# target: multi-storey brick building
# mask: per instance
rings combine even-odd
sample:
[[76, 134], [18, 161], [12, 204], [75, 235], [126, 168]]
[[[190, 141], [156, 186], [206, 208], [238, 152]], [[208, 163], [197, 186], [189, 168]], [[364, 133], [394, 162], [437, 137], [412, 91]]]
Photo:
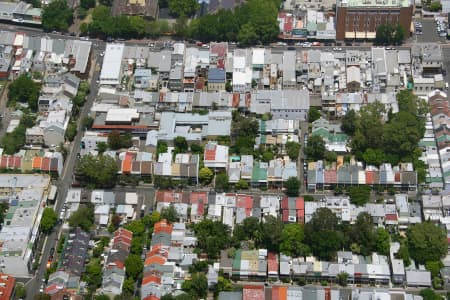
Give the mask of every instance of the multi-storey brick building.
[[413, 10], [413, 6], [410, 0], [339, 0], [337, 3], [336, 13], [337, 17], [336, 32], [336, 39], [341, 41], [347, 39], [347, 40], [362, 39], [374, 39], [376, 35], [376, 30], [379, 25], [387, 23], [396, 24], [401, 24], [404, 28], [407, 34], [410, 30]]

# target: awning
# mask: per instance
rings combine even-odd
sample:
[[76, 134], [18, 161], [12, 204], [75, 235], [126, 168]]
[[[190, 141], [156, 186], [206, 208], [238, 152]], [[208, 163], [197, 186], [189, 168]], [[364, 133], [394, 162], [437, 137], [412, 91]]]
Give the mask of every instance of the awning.
[[355, 37], [355, 32], [345, 32], [345, 38], [348, 39], [354, 39]]
[[366, 38], [369, 39], [375, 39], [376, 37], [376, 32], [366, 32]]

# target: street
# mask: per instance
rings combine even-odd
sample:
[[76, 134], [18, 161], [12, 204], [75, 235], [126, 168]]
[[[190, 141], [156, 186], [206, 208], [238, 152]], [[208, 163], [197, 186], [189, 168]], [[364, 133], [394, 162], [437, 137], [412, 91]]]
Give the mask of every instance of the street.
[[[69, 151], [68, 157], [66, 159], [63, 174], [56, 184], [58, 188], [58, 193], [54, 208], [55, 211], [58, 217], [66, 197], [68, 189], [70, 188], [72, 181], [73, 171], [76, 161], [76, 155], [77, 155], [83, 134], [83, 128], [81, 128], [81, 120], [88, 115], [98, 91], [98, 86], [96, 82], [99, 76], [96, 66], [96, 64], [102, 62], [97, 60], [100, 58], [99, 54], [105, 49], [100, 47], [98, 48], [93, 48], [92, 58], [91, 73], [89, 77], [90, 83], [90, 92], [87, 97], [86, 103], [80, 113], [78, 120], [78, 131]], [[50, 249], [57, 246], [57, 241], [61, 227], [59, 224], [48, 237], [47, 241], [41, 252], [41, 261], [34, 278], [29, 281], [26, 285], [27, 291], [27, 300], [33, 300], [35, 295], [39, 290], [41, 284], [46, 272], [46, 265], [49, 257]]]

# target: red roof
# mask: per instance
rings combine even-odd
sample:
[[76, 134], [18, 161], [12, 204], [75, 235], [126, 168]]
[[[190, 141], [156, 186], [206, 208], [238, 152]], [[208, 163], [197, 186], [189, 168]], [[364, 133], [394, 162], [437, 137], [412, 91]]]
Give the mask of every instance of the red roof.
[[397, 221], [398, 219], [396, 214], [386, 214], [385, 217], [386, 220], [389, 221]]
[[1, 296], [0, 294], [0, 300], [7, 300], [12, 299], [12, 294], [15, 284], [15, 278], [9, 275], [4, 274], [0, 272], [0, 283], [2, 284], [0, 287]]
[[212, 161], [215, 160], [216, 154], [216, 147], [212, 148], [214, 149], [209, 149], [205, 150], [204, 155], [204, 160]]
[[273, 286], [272, 289], [272, 300], [286, 300], [287, 298], [287, 286]]
[[125, 173], [130, 173], [131, 171], [132, 166], [133, 154], [129, 152], [127, 152], [123, 161], [122, 162], [122, 172]]
[[337, 183], [337, 171], [335, 170], [325, 170], [324, 173], [324, 182], [327, 183], [333, 184]]
[[162, 256], [158, 255], [153, 255], [155, 256], [147, 257], [144, 263], [145, 266], [148, 266], [154, 264], [160, 265], [164, 265], [166, 261], [166, 258]]
[[21, 164], [22, 160], [21, 158], [22, 157], [16, 156], [14, 160], [14, 167], [15, 169], [19, 169], [21, 168]]
[[157, 276], [153, 275], [149, 275], [145, 277], [144, 277], [142, 281], [142, 285], [144, 285], [150, 283], [154, 283], [161, 284], [161, 278]]
[[158, 222], [155, 224], [153, 233], [156, 234], [162, 232], [164, 232], [170, 234], [172, 233], [173, 226], [166, 221], [167, 220], [163, 220], [159, 222]]
[[243, 300], [265, 300], [264, 287], [265, 286], [245, 286], [243, 290]]
[[269, 252], [268, 255], [268, 272], [273, 273], [278, 273], [278, 263], [277, 258], [275, 253]]
[[189, 196], [189, 200], [191, 204], [196, 203], [200, 203], [206, 204], [208, 203], [207, 192], [191, 192]]
[[297, 223], [304, 224], [304, 210], [297, 210]]
[[13, 168], [14, 166], [14, 156], [10, 155], [9, 157], [8, 155], [8, 168]]
[[204, 214], [204, 205], [203, 203], [199, 203], [197, 207], [197, 215], [199, 216], [203, 216]]
[[240, 94], [236, 93], [234, 93], [232, 97], [232, 106], [236, 108], [239, 107], [240, 101]]
[[119, 228], [119, 229], [115, 231], [114, 235], [113, 246], [115, 248], [119, 247], [122, 248], [122, 247], [128, 249], [131, 245], [132, 238], [133, 234], [132, 232], [123, 228]]
[[375, 172], [373, 171], [366, 171], [365, 174], [366, 180], [366, 184], [373, 184], [377, 183], [375, 181]]
[[7, 169], [8, 164], [8, 160], [7, 156], [2, 156], [1, 158], [0, 167], [5, 169], [6, 167]]
[[401, 173], [400, 172], [396, 172], [395, 175], [395, 180], [394, 178], [395, 182], [400, 182], [401, 180]]
[[160, 300], [160, 298], [156, 296], [152, 295], [150, 295], [146, 297], [141, 300]]
[[[63, 286], [56, 283], [55, 283], [51, 285], [46, 287], [45, 292], [46, 294], [51, 295], [56, 293], [65, 287], [63, 287]], [[4, 299], [6, 300], [6, 298]]]
[[288, 199], [285, 195], [281, 201], [281, 209], [289, 209], [288, 204]]
[[42, 157], [34, 157], [33, 159], [32, 168], [35, 169], [40, 169], [42, 164]]
[[44, 171], [49, 171], [50, 169], [50, 158], [46, 157], [45, 156], [42, 160], [41, 170]]
[[305, 206], [304, 202], [304, 198], [302, 197], [298, 197], [296, 200], [296, 209], [299, 210], [304, 210]]
[[236, 207], [241, 208], [251, 209], [253, 206], [253, 200], [252, 196], [248, 195], [238, 194], [237, 196], [236, 203]]
[[285, 210], [282, 210], [282, 221], [285, 222], [289, 222], [289, 212], [286, 208]]

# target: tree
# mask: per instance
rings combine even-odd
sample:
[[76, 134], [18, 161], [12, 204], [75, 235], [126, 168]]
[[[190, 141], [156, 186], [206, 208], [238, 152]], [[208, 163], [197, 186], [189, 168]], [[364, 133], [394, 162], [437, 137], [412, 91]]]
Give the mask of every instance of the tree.
[[130, 134], [126, 134], [122, 135], [119, 131], [112, 131], [108, 136], [108, 143], [109, 147], [113, 150], [117, 150], [123, 148], [127, 148], [131, 147], [132, 143], [131, 136]]
[[159, 154], [163, 153], [167, 153], [168, 149], [168, 146], [166, 142], [162, 141], [158, 141], [157, 144], [157, 156], [159, 156]]
[[89, 288], [90, 291], [94, 291], [101, 286], [102, 280], [102, 267], [99, 259], [91, 259], [89, 263], [86, 267], [86, 280], [88, 284]]
[[198, 154], [202, 154], [204, 150], [202, 146], [198, 144], [195, 143], [190, 146], [190, 151], [193, 153]]
[[78, 210], [71, 215], [68, 221], [70, 226], [74, 228], [79, 227], [84, 230], [88, 232], [91, 228], [94, 222], [94, 209], [92, 205], [82, 205], [84, 206], [80, 206]]
[[179, 136], [174, 139], [175, 151], [177, 153], [184, 153], [188, 151], [188, 144], [185, 138], [180, 136]]
[[111, 300], [111, 298], [107, 295], [97, 295], [93, 298], [96, 300]]
[[94, 0], [80, 0], [80, 5], [82, 8], [87, 9], [95, 7], [96, 3], [96, 1]]
[[128, 276], [132, 278], [136, 281], [142, 273], [143, 267], [143, 263], [139, 255], [131, 254], [126, 258], [125, 263], [126, 272], [127, 276]]
[[88, 116], [84, 117], [83, 117], [81, 121], [81, 127], [86, 129], [90, 129], [92, 127], [94, 120], [92, 117]]
[[283, 228], [283, 223], [279, 217], [276, 218], [270, 215], [264, 218], [264, 222], [262, 222], [261, 227], [261, 244], [259, 248], [263, 248], [274, 252], [278, 251], [281, 241], [281, 235]]
[[341, 130], [347, 134], [352, 136], [355, 132], [356, 127], [355, 129], [357, 115], [355, 111], [352, 109], [346, 113], [342, 119], [341, 128]]
[[17, 79], [12, 82], [8, 87], [8, 103], [14, 103], [18, 102], [23, 103], [27, 103], [32, 111], [36, 111], [40, 88], [40, 86], [36, 83], [29, 77], [26, 75], [20, 75]]
[[439, 295], [432, 289], [431, 288], [428, 288], [421, 290], [419, 294], [422, 296], [423, 300], [442, 300], [443, 298]]
[[339, 228], [338, 219], [334, 213], [329, 208], [318, 208], [310, 220], [305, 226], [305, 238], [306, 242], [310, 247], [314, 255], [323, 260], [331, 260], [335, 255], [337, 250], [341, 249], [343, 244], [343, 235]]
[[223, 172], [217, 174], [215, 180], [215, 189], [221, 191], [228, 191], [229, 187], [229, 179], [227, 174]]
[[197, 246], [199, 250], [208, 255], [208, 258], [213, 259], [217, 258], [220, 250], [228, 248], [230, 244], [230, 231], [228, 226], [219, 221], [214, 221], [206, 219], [196, 224], [193, 224], [192, 227], [198, 240]]
[[174, 206], [172, 205], [171, 204], [170, 206], [163, 208], [161, 212], [161, 219], [166, 219], [168, 222], [173, 223], [177, 221], [178, 221], [178, 216]]
[[105, 152], [108, 148], [108, 144], [104, 142], [100, 142], [96, 145], [97, 147], [97, 151], [101, 154]]
[[332, 163], [337, 161], [337, 156], [336, 152], [332, 151], [326, 151], [324, 155], [324, 159], [328, 162], [331, 162]]
[[438, 1], [433, 1], [435, 2], [431, 2], [431, 3], [428, 7], [428, 9], [432, 12], [436, 12], [441, 10], [442, 8], [442, 6], [440, 2]]
[[363, 160], [369, 165], [377, 166], [377, 167], [386, 161], [385, 155], [383, 151], [380, 149], [375, 149], [367, 148], [363, 155]]
[[44, 8], [42, 12], [42, 25], [44, 30], [47, 31], [57, 30], [60, 31], [66, 31], [73, 22], [73, 10], [68, 7], [66, 1], [62, 0], [56, 0], [51, 2], [46, 6]]
[[124, 283], [123, 281], [123, 285], [122, 289], [123, 293], [129, 295], [133, 295], [133, 294], [135, 290], [135, 283], [132, 277], [125, 279]]
[[206, 297], [208, 290], [208, 282], [205, 274], [203, 273], [194, 273], [191, 278], [191, 280], [185, 281], [182, 286], [182, 289], [190, 295], [195, 299], [197, 299], [206, 298]]
[[370, 197], [371, 188], [369, 186], [365, 185], [359, 185], [357, 186], [353, 186], [349, 188], [349, 194], [351, 203], [352, 203], [358, 206], [362, 206], [369, 201]]
[[243, 179], [240, 179], [236, 184], [236, 186], [235, 184], [236, 189], [240, 190], [244, 190], [249, 188], [249, 185], [247, 181]]
[[438, 261], [429, 261], [425, 263], [425, 266], [428, 271], [430, 271], [432, 278], [439, 276], [440, 272], [440, 271], [444, 266], [441, 260]]
[[339, 285], [343, 286], [343, 287], [347, 286], [347, 282], [349, 274], [345, 272], [342, 272], [338, 274], [336, 278]]
[[376, 35], [375, 42], [378, 44], [388, 45], [391, 44], [401, 44], [405, 36], [405, 30], [402, 25], [399, 24], [395, 25], [388, 23], [384, 24], [382, 24], [377, 27], [376, 31]]
[[14, 293], [14, 300], [25, 299], [26, 297], [26, 290], [25, 286], [21, 283], [17, 283], [15, 286]]
[[321, 114], [319, 110], [315, 107], [310, 107], [309, 111], [308, 112], [308, 122], [311, 123], [315, 121], [321, 117]]
[[65, 138], [71, 142], [73, 141], [77, 133], [77, 124], [74, 122], [70, 122], [67, 127], [65, 134]]
[[51, 232], [51, 231], [55, 225], [58, 219], [57, 215], [53, 209], [49, 207], [48, 207], [44, 209], [41, 220], [41, 228], [43, 232], [47, 233]]
[[180, 16], [189, 16], [187, 17], [194, 15], [197, 10], [198, 10], [199, 6], [198, 2], [195, 0], [169, 0], [169, 13], [177, 17]]
[[233, 235], [239, 242], [249, 240], [254, 241], [258, 245], [261, 241], [261, 231], [262, 233], [261, 225], [258, 219], [259, 218], [251, 217], [247, 217], [249, 218], [245, 218], [241, 224], [236, 224], [235, 229], [234, 227]]
[[281, 236], [281, 242], [279, 251], [284, 254], [295, 257], [308, 255], [309, 251], [309, 247], [303, 243], [304, 237], [304, 230], [303, 225], [294, 223], [285, 225], [282, 231]]
[[356, 221], [354, 226], [352, 227], [351, 234], [351, 241], [357, 244], [359, 249], [359, 253], [364, 256], [370, 255], [375, 247], [376, 239], [376, 235], [373, 224], [371, 216], [366, 212], [364, 212], [359, 214]]
[[247, 46], [251, 45], [256, 44], [258, 40], [258, 36], [255, 29], [251, 23], [250, 22], [243, 25], [240, 30], [237, 39], [238, 37], [239, 44], [242, 46]]
[[299, 143], [291, 141], [287, 142], [286, 142], [285, 148], [286, 146], [286, 152], [290, 159], [294, 161], [297, 161], [301, 147], [301, 146]]
[[285, 182], [286, 194], [290, 197], [296, 197], [299, 195], [300, 183], [297, 177], [291, 177]]
[[209, 184], [212, 180], [214, 176], [214, 174], [212, 170], [207, 167], [202, 167], [199, 172], [199, 176], [200, 182], [202, 182], [204, 184]]
[[39, 294], [38, 294], [34, 296], [34, 300], [49, 300], [51, 299], [50, 295], [45, 294], [41, 293]]
[[219, 293], [223, 291], [231, 291], [234, 289], [230, 280], [222, 276], [218, 276], [218, 281], [214, 289], [214, 296], [217, 297], [218, 297]]
[[407, 233], [408, 241], [408, 246], [411, 257], [417, 264], [424, 264], [429, 261], [439, 261], [447, 252], [447, 244], [446, 235], [443, 229], [429, 221], [428, 221], [410, 226]]
[[144, 223], [140, 220], [135, 220], [133, 221], [127, 225], [126, 224], [126, 229], [132, 232], [133, 232], [133, 236], [142, 236], [145, 232], [145, 227]]
[[91, 155], [84, 155], [80, 160], [75, 171], [75, 176], [78, 181], [83, 185], [102, 188], [113, 187], [117, 181], [117, 177], [118, 167], [116, 161], [112, 157], [108, 156], [99, 156], [95, 157]]
[[375, 248], [377, 252], [378, 253], [382, 255], [389, 255], [390, 245], [390, 238], [389, 234], [385, 228], [379, 227], [376, 231], [376, 244]]
[[305, 155], [306, 153], [307, 158], [314, 161], [323, 159], [326, 150], [324, 141], [321, 136], [315, 135], [313, 135], [309, 137], [306, 148], [304, 149]]

